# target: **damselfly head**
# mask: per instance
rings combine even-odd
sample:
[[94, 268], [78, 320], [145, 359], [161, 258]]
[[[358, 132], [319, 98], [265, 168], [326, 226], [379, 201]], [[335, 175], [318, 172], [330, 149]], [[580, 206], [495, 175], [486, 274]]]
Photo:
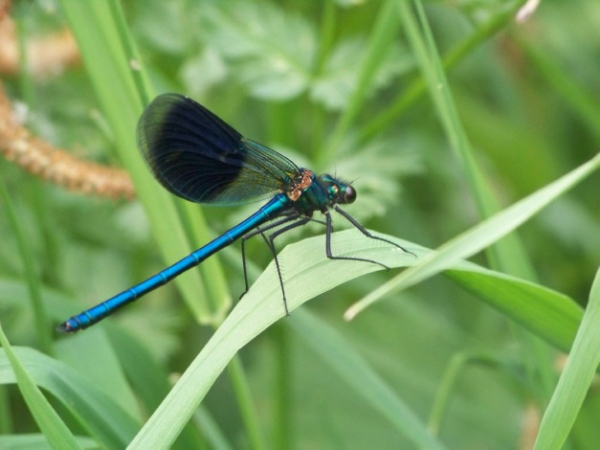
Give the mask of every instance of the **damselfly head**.
[[343, 182], [327, 174], [325, 174], [320, 177], [320, 181], [327, 186], [328, 197], [331, 204], [347, 204], [352, 203], [356, 200], [357, 194], [355, 189], [349, 184]]

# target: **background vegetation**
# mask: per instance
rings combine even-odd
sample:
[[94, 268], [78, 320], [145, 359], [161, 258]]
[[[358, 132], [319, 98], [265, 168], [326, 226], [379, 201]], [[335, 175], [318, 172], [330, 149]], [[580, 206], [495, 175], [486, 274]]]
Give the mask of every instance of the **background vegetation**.
[[[573, 351], [572, 370], [565, 369], [564, 351], [569, 349], [589, 298], [600, 255], [597, 173], [585, 179], [598, 165], [582, 165], [597, 154], [600, 53], [600, 9], [594, 0], [545, 1], [527, 22], [514, 21], [521, 2], [287, 1], [115, 1], [16, 1], [12, 10], [23, 50], [29, 42], [71, 27], [80, 48], [82, 64], [39, 76], [23, 65], [16, 75], [2, 76], [11, 100], [27, 105], [26, 126], [39, 137], [82, 158], [122, 166], [131, 174], [139, 200], [109, 200], [69, 191], [1, 160], [0, 323], [4, 331], [0, 356], [0, 447], [59, 447], [133, 447], [218, 448], [532, 448], [537, 438], [537, 448], [592, 448], [599, 438], [600, 399], [592, 376], [597, 365], [596, 322], [584, 320]], [[202, 208], [175, 200], [152, 180], [135, 147], [135, 123], [147, 101], [159, 92], [181, 92], [200, 101], [248, 137], [283, 152], [300, 165], [353, 180], [359, 199], [346, 209], [370, 229], [398, 238], [419, 256], [408, 258], [351, 230], [335, 235], [338, 252], [373, 255], [393, 267], [425, 263], [400, 279], [395, 269], [358, 277], [377, 268], [324, 261], [321, 227], [313, 226], [281, 238], [283, 272], [294, 306], [315, 299], [271, 326], [283, 314], [277, 283], [268, 249], [259, 238], [248, 244], [252, 280], [261, 277], [232, 315], [225, 319], [243, 287], [239, 246], [235, 246], [119, 314], [77, 336], [50, 336], [59, 321], [139, 282], [240, 221], [258, 207]], [[538, 191], [579, 166], [587, 171], [546, 197], [536, 197], [518, 214], [508, 206]], [[342, 317], [351, 305], [366, 296], [381, 299], [348, 323]], [[462, 241], [453, 239], [500, 211], [504, 216]], [[436, 266], [427, 248], [442, 248], [447, 265]], [[564, 368], [564, 385], [579, 388], [580, 395], [554, 388]], [[471, 261], [494, 272], [457, 264], [456, 258], [471, 257]], [[559, 403], [582, 398], [592, 385], [583, 405]], [[455, 269], [422, 282], [431, 273], [451, 267]], [[227, 371], [212, 382], [236, 351]], [[517, 233], [495, 242], [518, 226]]]

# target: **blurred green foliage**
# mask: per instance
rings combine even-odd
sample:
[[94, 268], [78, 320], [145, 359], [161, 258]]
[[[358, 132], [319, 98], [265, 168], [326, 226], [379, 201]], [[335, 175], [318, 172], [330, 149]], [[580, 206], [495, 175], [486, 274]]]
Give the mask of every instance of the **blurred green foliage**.
[[[413, 91], [422, 78], [398, 17], [390, 17], [393, 40], [370, 53], [389, 1], [287, 1], [131, 0], [120, 5], [144, 66], [157, 92], [181, 92], [200, 101], [248, 137], [285, 153], [300, 165], [331, 172], [353, 182], [360, 195], [348, 211], [369, 228], [434, 248], [480, 221], [474, 199], [426, 91]], [[503, 208], [538, 189], [597, 154], [599, 133], [600, 8], [594, 0], [547, 1], [526, 23], [516, 24], [513, 4], [499, 1], [428, 2], [424, 5], [441, 57], [469, 41], [469, 50], [446, 72], [461, 121], [480, 167]], [[523, 329], [447, 279], [437, 277], [372, 307], [350, 324], [341, 319], [344, 309], [391, 278], [391, 273], [378, 272], [345, 284], [304, 307], [338, 333], [425, 424], [453, 362], [464, 360], [442, 410], [438, 439], [450, 449], [529, 448], [551, 393], [541, 387], [540, 371], [557, 378], [562, 357], [546, 344], [531, 345]], [[50, 317], [57, 322], [142, 280], [164, 267], [141, 204], [76, 195], [23, 172], [3, 159], [0, 172], [31, 254]], [[398, 431], [337, 375], [294, 324], [295, 314], [268, 330], [240, 352], [262, 441], [270, 448], [412, 448], [412, 440]], [[59, 340], [53, 354], [98, 391], [112, 391], [106, 377], [121, 377], [113, 385], [128, 386], [121, 405], [132, 417], [125, 439], [146, 420], [166, 394], [173, 377], [182, 372], [214, 331], [196, 324], [174, 286], [165, 286], [141, 302], [82, 335]], [[538, 282], [585, 304], [600, 257], [598, 177], [593, 176], [517, 230]], [[40, 136], [85, 158], [119, 165], [114, 137], [104, 118], [84, 66], [35, 80], [24, 70], [18, 78], [3, 80], [12, 99], [28, 104], [27, 126]], [[199, 411], [174, 447], [256, 448], [230, 376], [219, 377]], [[0, 321], [12, 344], [39, 349], [23, 264], [4, 204], [0, 206]], [[2, 361], [3, 386], [0, 401], [0, 448], [38, 430]], [[15, 1], [13, 13], [26, 40], [65, 27], [64, 15], [54, 1]], [[590, 449], [600, 440], [597, 385], [593, 385], [569, 440], [570, 448]], [[244, 289], [239, 250], [234, 246], [219, 256], [233, 298]], [[234, 209], [204, 208], [211, 230], [227, 230], [257, 207]], [[263, 241], [248, 242], [252, 280], [272, 258]], [[95, 433], [55, 402], [74, 434], [87, 435]], [[281, 239], [280, 246], [323, 230], [313, 226]], [[94, 359], [100, 353], [116, 365], [109, 370]], [[368, 72], [363, 70], [366, 54], [375, 59]], [[486, 266], [486, 257], [478, 254], [473, 260]]]

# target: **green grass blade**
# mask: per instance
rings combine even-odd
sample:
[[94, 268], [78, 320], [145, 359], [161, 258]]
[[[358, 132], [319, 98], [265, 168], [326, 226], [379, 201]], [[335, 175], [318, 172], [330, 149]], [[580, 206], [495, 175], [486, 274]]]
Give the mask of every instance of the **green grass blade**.
[[[138, 402], [142, 405], [144, 411], [151, 411], [156, 408], [168, 393], [171, 387], [165, 368], [153, 358], [143, 341], [132, 334], [130, 330], [115, 326], [111, 326], [108, 330], [107, 334], [115, 351], [118, 355], [131, 386], [136, 393]], [[182, 433], [177, 443], [182, 448], [202, 448], [203, 439], [200, 439], [198, 431], [189, 426]], [[211, 433], [218, 436], [221, 431], [214, 425]]]
[[[406, 34], [429, 90], [432, 99], [443, 127], [453, 150], [463, 166], [472, 191], [477, 199], [477, 205], [482, 215], [486, 216], [490, 209], [491, 198], [486, 194], [488, 190], [485, 186], [484, 179], [475, 163], [468, 139], [462, 127], [449, 84], [447, 80], [432, 36], [422, 12], [422, 5], [419, 1], [410, 2], [406, 0], [397, 3]], [[417, 17], [408, 3], [414, 3], [418, 12]]]
[[[150, 220], [159, 248], [166, 262], [173, 263], [189, 253], [193, 248], [181, 220], [173, 197], [160, 187], [150, 174], [137, 148], [135, 137], [136, 124], [144, 106], [141, 98], [146, 95], [137, 90], [142, 86], [146, 86], [146, 82], [130, 67], [131, 45], [124, 45], [124, 31], [121, 20], [113, 15], [115, 9], [106, 2], [82, 2], [75, 0], [61, 0], [62, 8], [77, 39], [81, 54], [105, 116], [113, 131], [119, 157], [133, 179], [139, 199], [143, 204]], [[207, 297], [199, 272], [194, 270], [189, 275], [177, 278], [175, 282], [196, 318], [202, 323], [213, 323], [218, 321], [208, 302], [199, 300]], [[223, 275], [214, 275], [216, 261], [213, 257], [212, 262], [202, 268], [213, 268], [206, 276], [223, 280]], [[213, 296], [226, 304], [230, 301], [229, 294], [222, 294]]]
[[525, 327], [557, 348], [566, 352], [570, 349], [583, 313], [581, 307], [568, 296], [531, 282], [497, 272], [488, 270], [473, 264], [463, 263], [458, 266], [461, 270], [451, 270], [444, 272], [448, 277], [477, 296], [483, 301]]
[[[131, 444], [131, 449], [167, 448], [173, 443], [216, 379], [240, 348], [285, 315], [281, 297], [281, 289], [274, 263], [271, 263], [229, 315], [185, 372], [168, 396], [151, 417]], [[381, 269], [374, 264], [333, 264], [324, 254], [324, 237], [318, 237], [287, 246], [279, 256], [285, 274], [285, 267], [295, 267], [294, 272], [285, 281], [288, 304], [291, 311], [320, 293], [360, 275]], [[397, 264], [405, 264], [415, 258], [396, 249], [385, 248], [373, 249], [369, 240], [352, 232], [342, 232], [335, 235], [336, 245], [354, 249], [353, 253], [357, 253], [386, 263], [392, 260]], [[328, 277], [318, 276], [325, 272], [329, 273]]]
[[545, 77], [548, 82], [555, 91], [561, 94], [561, 96], [579, 117], [584, 121], [589, 129], [592, 130], [596, 138], [600, 137], [600, 117], [598, 114], [598, 106], [594, 99], [593, 93], [586, 91], [582, 85], [565, 74], [564, 69], [554, 60], [549, 56], [538, 50], [531, 44], [520, 38], [519, 42], [526, 55], [530, 60], [532, 64], [536, 66], [538, 73]]
[[[417, 58], [421, 63], [422, 71], [442, 125], [452, 148], [462, 166], [480, 218], [489, 218], [500, 210], [500, 205], [484, 171], [480, 168], [459, 115], [452, 91], [444, 70], [422, 0], [412, 0], [415, 14], [406, 2], [400, 2], [399, 6], [407, 31], [407, 36], [413, 45]], [[536, 280], [537, 276], [528, 255], [516, 233], [507, 234], [503, 238], [484, 248], [490, 267], [494, 269], [530, 280]], [[551, 367], [551, 358], [547, 349], [525, 334], [520, 339], [523, 345], [536, 360], [535, 367], [531, 364], [530, 379], [534, 385], [540, 384], [539, 397], [545, 398], [549, 394], [553, 380], [553, 373]], [[538, 378], [543, 381], [538, 384]]]
[[[0, 435], [0, 447], [4, 450], [48, 450], [48, 441], [44, 435], [40, 433], [36, 434], [3, 435]], [[93, 439], [78, 437], [76, 439], [80, 448], [89, 449], [93, 449], [97, 448], [97, 444]]]
[[[424, 79], [419, 77], [415, 79], [392, 100], [388, 107], [367, 121], [360, 133], [359, 141], [367, 141], [379, 133], [384, 131], [396, 121], [427, 93]], [[506, 10], [495, 15], [479, 27], [469, 36], [450, 49], [443, 59], [443, 68], [447, 71], [451, 70], [477, 48], [503, 29], [514, 20], [514, 15], [520, 5], [516, 2]]]
[[56, 353], [59, 360], [70, 367], [90, 383], [100, 387], [105, 392], [105, 396], [119, 406], [120, 409], [134, 415], [139, 412], [138, 399], [127, 380], [121, 363], [118, 358], [117, 352], [111, 345], [106, 333], [101, 328], [92, 329], [87, 333], [83, 333], [63, 339], [56, 343]]
[[576, 419], [595, 376], [600, 360], [600, 271], [598, 271], [592, 286], [589, 301], [567, 362], [554, 393], [542, 419], [538, 436], [535, 443], [535, 449], [562, 448]]
[[435, 436], [439, 435], [441, 425], [452, 396], [457, 389], [457, 384], [458, 380], [464, 373], [469, 366], [488, 366], [496, 369], [499, 365], [499, 360], [492, 354], [480, 352], [461, 352], [453, 356], [449, 362], [438, 388], [428, 422], [428, 427]]
[[258, 416], [255, 408], [255, 404], [252, 398], [250, 389], [247, 378], [240, 360], [238, 357], [233, 357], [228, 367], [229, 374], [236, 396], [241, 417], [244, 422], [251, 448], [255, 450], [261, 450], [266, 449], [258, 422]]
[[200, 406], [194, 413], [193, 421], [196, 427], [202, 430], [203, 436], [206, 441], [209, 445], [209, 448], [216, 450], [232, 450], [233, 448], [229, 443], [225, 435], [216, 422], [204, 406]]
[[597, 156], [561, 178], [509, 207], [448, 242], [439, 248], [439, 251], [428, 254], [417, 264], [377, 289], [362, 299], [347, 310], [345, 317], [350, 320], [367, 307], [377, 301], [395, 291], [406, 288], [424, 280], [448, 268], [453, 264], [461, 260], [469, 257], [484, 249], [512, 231], [529, 219], [554, 200], [565, 193], [600, 167], [600, 155]]
[[9, 361], [21, 393], [27, 405], [37, 424], [46, 437], [49, 443], [53, 448], [68, 449], [77, 449], [81, 448], [74, 436], [52, 407], [48, 401], [41, 392], [34, 380], [16, 353], [10, 345], [0, 324], [0, 343], [4, 350], [4, 356]]
[[[294, 306], [319, 295], [317, 322], [304, 320], [303, 307], [254, 341], [250, 340], [283, 315], [279, 282], [272, 266], [262, 273], [272, 257], [259, 237], [246, 244], [250, 280], [261, 279], [244, 300], [238, 322], [228, 320], [208, 348], [203, 367], [172, 391], [175, 382], [215, 331], [198, 325], [198, 320], [219, 324], [227, 318], [230, 294], [243, 290], [238, 242], [207, 261], [183, 278], [85, 333], [58, 339], [48, 351], [37, 335], [50, 332], [53, 323], [144, 278], [163, 261], [171, 264], [216, 235], [248, 215], [253, 207], [211, 210], [206, 224], [196, 203], [183, 203], [165, 194], [150, 176], [135, 146], [135, 121], [157, 88], [195, 96], [249, 137], [283, 151], [302, 166], [326, 169], [355, 184], [360, 200], [347, 210], [371, 229], [439, 246], [593, 158], [600, 122], [593, 100], [600, 95], [596, 3], [547, 2], [527, 23], [514, 24], [514, 11], [525, 2], [430, 2], [406, 0], [409, 15], [400, 15], [401, 1], [194, 2], [59, 0], [56, 11], [45, 2], [11, 2], [18, 43], [7, 37], [4, 47], [18, 49], [2, 80], [9, 102], [2, 123], [7, 138], [17, 137], [15, 151], [28, 150], [16, 135], [24, 127], [41, 143], [71, 149], [81, 157], [115, 163], [134, 174], [141, 200], [132, 202], [92, 198], [51, 183], [63, 168], [50, 160], [8, 155], [0, 169], [18, 220], [0, 203], [0, 316], [9, 341], [38, 348], [14, 347], [14, 353], [41, 391], [85, 448], [126, 448], [154, 410], [157, 414], [139, 436], [148, 445], [177, 449], [258, 447], [287, 448], [372, 448], [377, 445], [426, 449], [441, 443], [451, 449], [532, 447], [538, 432], [538, 446], [597, 447], [600, 397], [593, 387], [579, 406], [598, 352], [591, 348], [558, 391], [557, 352], [571, 350], [579, 328], [582, 342], [594, 343], [594, 329], [584, 330], [582, 305], [597, 270], [600, 243], [596, 172], [507, 238], [493, 244], [498, 253], [470, 257], [488, 269], [461, 260], [417, 288], [392, 294], [391, 299], [347, 326], [334, 321], [339, 312], [409, 267], [436, 252], [405, 242], [417, 258], [351, 231], [334, 235], [334, 254], [374, 258], [394, 267], [327, 292], [341, 283], [378, 268], [358, 262], [326, 261], [323, 237], [305, 240], [282, 251], [283, 279]], [[20, 393], [6, 352], [0, 347], [0, 448], [48, 448], [47, 440]], [[36, 275], [48, 319], [33, 314], [26, 277]], [[251, 366], [239, 383], [223, 380], [222, 367], [244, 356]], [[312, 233], [325, 234], [316, 223], [276, 240], [280, 250]], [[24, 266], [14, 222], [26, 238], [35, 271]], [[70, 24], [81, 47], [80, 66], [65, 28]], [[469, 154], [482, 185], [469, 182]], [[436, 435], [431, 446], [423, 423], [431, 412], [430, 433]], [[170, 413], [161, 403], [178, 392]], [[557, 391], [542, 425], [534, 412], [545, 411]], [[479, 205], [490, 192], [489, 212]], [[415, 32], [406, 40], [410, 21]]]
[[[148, 421], [132, 443], [131, 448], [142, 449], [152, 445], [156, 448], [167, 448], [173, 443], [181, 429], [185, 425], [216, 379], [237, 351], [272, 324], [284, 316], [278, 275], [272, 262], [249, 291], [233, 310], [183, 375], [164, 401]], [[486, 292], [498, 308], [509, 312], [513, 318], [523, 323], [533, 331], [544, 333], [545, 338], [567, 348], [582, 314], [573, 301], [562, 295], [543, 287], [503, 274], [496, 273], [467, 263], [460, 263], [451, 268], [455, 271], [470, 272], [472, 277], [491, 277]], [[281, 252], [280, 259], [284, 274], [291, 273], [284, 280], [289, 309], [293, 311], [308, 300], [341, 284], [382, 268], [374, 264], [352, 263], [345, 264], [327, 258], [324, 251], [324, 237], [320, 236], [289, 245]], [[416, 262], [414, 256], [383, 245], [374, 247], [372, 240], [366, 238], [354, 229], [333, 234], [337, 248], [352, 249], [343, 255], [373, 259], [391, 267], [405, 266]], [[413, 244], [386, 236], [413, 251], [418, 257], [429, 254], [428, 250], [420, 248]], [[286, 272], [285, 267], [293, 267], [294, 271]], [[462, 281], [468, 286], [474, 279]], [[484, 282], [478, 279], [477, 284]]]
[[399, 434], [409, 439], [415, 444], [428, 449], [439, 449], [446, 448], [428, 430], [426, 425], [394, 391], [343, 338], [319, 319], [304, 309], [295, 311], [293, 319], [286, 322], [296, 333], [296, 337], [309, 345], [313, 351], [319, 355], [324, 363], [330, 366], [337, 374], [340, 380], [346, 383], [355, 392], [360, 395], [377, 410], [395, 427]]
[[[131, 439], [139, 427], [139, 423], [127, 412], [121, 408], [102, 391], [78, 374], [73, 369], [34, 350], [20, 347], [14, 349], [14, 353], [20, 362], [35, 384], [59, 399], [77, 421], [99, 442], [107, 448], [123, 448]], [[10, 368], [9, 360], [10, 356], [5, 346], [4, 351], [0, 351], [0, 384], [11, 384], [16, 382], [15, 374]], [[40, 406], [36, 404], [29, 408], [39, 408]], [[55, 448], [68, 448], [58, 446]]]
[[[480, 216], [484, 218], [490, 217], [500, 209], [499, 205], [486, 178], [476, 162], [470, 142], [462, 125], [447, 78], [446, 78], [441, 60], [421, 2], [417, 0], [412, 0], [416, 13], [411, 8], [408, 1], [398, 1], [398, 8], [407, 36], [419, 64], [438, 115], [451, 147], [462, 166]], [[506, 236], [501, 245], [495, 245], [487, 248], [486, 252], [492, 267], [517, 275], [533, 279], [533, 271], [522, 247], [515, 236]]]
[[53, 350], [50, 324], [46, 310], [46, 307], [42, 299], [40, 281], [37, 275], [36, 265], [30, 248], [26, 238], [21, 228], [8, 191], [3, 181], [0, 179], [0, 195], [11, 230], [16, 239], [18, 245], [19, 255], [23, 262], [28, 291], [35, 322], [35, 330], [40, 347], [47, 353], [51, 354]]
[[335, 159], [335, 155], [343, 138], [347, 133], [352, 123], [364, 105], [367, 90], [378, 67], [384, 60], [383, 55], [389, 50], [399, 26], [399, 20], [394, 13], [395, 0], [386, 0], [381, 7], [371, 33], [367, 50], [361, 57], [361, 61], [357, 70], [359, 74], [357, 84], [347, 107], [338, 121], [323, 151], [318, 153], [317, 167], [324, 167]]

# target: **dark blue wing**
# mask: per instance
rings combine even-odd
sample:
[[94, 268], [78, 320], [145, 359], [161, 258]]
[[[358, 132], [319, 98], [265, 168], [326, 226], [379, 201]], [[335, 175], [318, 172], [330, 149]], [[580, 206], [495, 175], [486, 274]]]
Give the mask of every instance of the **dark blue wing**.
[[267, 198], [278, 192], [285, 192], [300, 170], [293, 162], [273, 150], [245, 138], [215, 115], [194, 101], [178, 94], [163, 94], [154, 99], [141, 116], [137, 129], [138, 144], [156, 178], [171, 192], [190, 201], [223, 205], [240, 204]]

